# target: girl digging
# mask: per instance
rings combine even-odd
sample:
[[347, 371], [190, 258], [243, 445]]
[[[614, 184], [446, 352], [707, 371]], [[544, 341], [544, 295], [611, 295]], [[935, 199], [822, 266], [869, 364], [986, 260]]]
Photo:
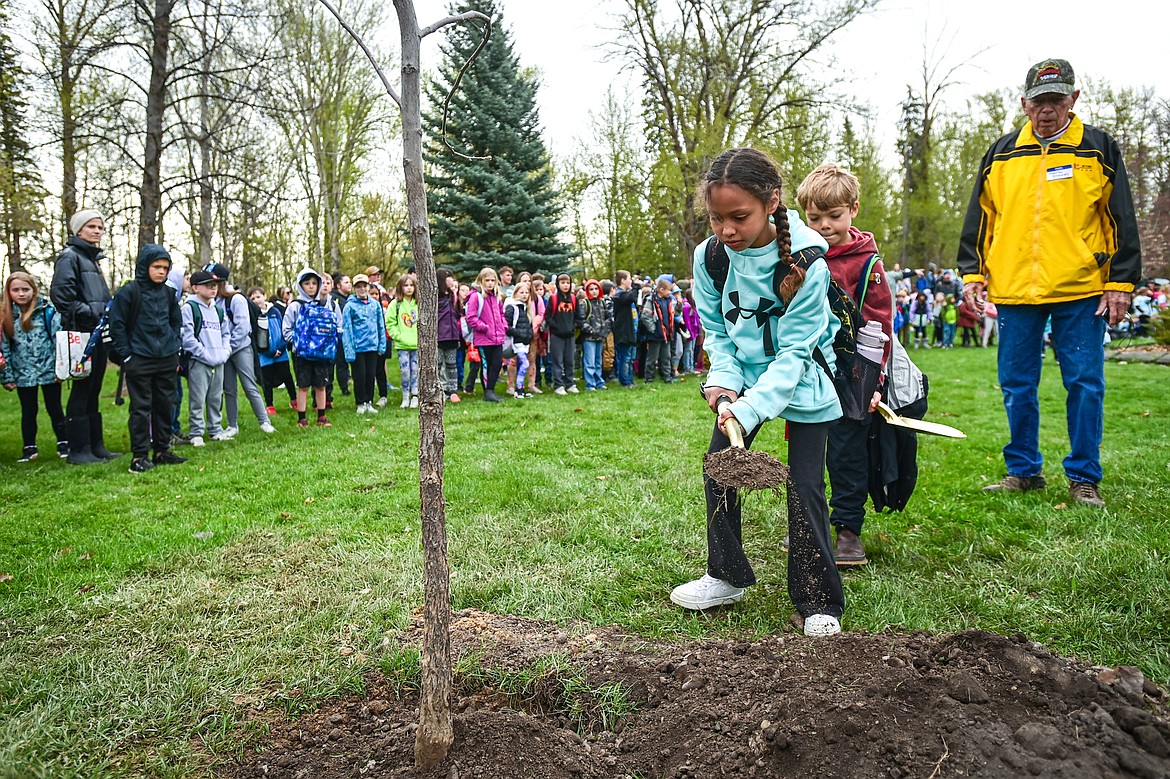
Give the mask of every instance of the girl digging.
[[[816, 348], [834, 368], [832, 343], [839, 325], [827, 302], [829, 271], [823, 257], [816, 257], [806, 270], [794, 263], [792, 252], [808, 249], [827, 250], [826, 242], [781, 203], [781, 179], [776, 165], [763, 153], [750, 149], [733, 149], [718, 156], [700, 184], [698, 202], [704, 204], [715, 236], [707, 240], [723, 242], [730, 261], [722, 295], [706, 271], [706, 242], [696, 248], [693, 261], [695, 300], [707, 337], [706, 348], [712, 364], [703, 392], [710, 408], [718, 414], [709, 449], [712, 454], [730, 446], [725, 425], [734, 418], [743, 427], [749, 448], [764, 421], [783, 417], [787, 424], [789, 476], [787, 505], [790, 542], [787, 576], [788, 594], [802, 617], [808, 637], [838, 634], [845, 604], [841, 581], [833, 557], [824, 480], [827, 434], [832, 422], [841, 416], [841, 408], [831, 379], [812, 358]], [[737, 602], [756, 579], [742, 544], [741, 505], [736, 491], [705, 479], [709, 557], [705, 576], [674, 588], [670, 597], [675, 604], [694, 611]], [[768, 317], [762, 324], [742, 312]], [[772, 284], [780, 276], [779, 301]]]
[[61, 325], [60, 317], [49, 301], [40, 295], [35, 279], [25, 272], [15, 271], [6, 280], [0, 304], [0, 352], [6, 359], [0, 367], [0, 382], [6, 390], [17, 392], [21, 407], [23, 450], [18, 462], [27, 462], [37, 459], [38, 406], [37, 397], [39, 388], [56, 435], [58, 456], [64, 458], [69, 453], [64, 414], [61, 403], [61, 386], [55, 378], [55, 353], [54, 338]]
[[395, 288], [395, 302], [390, 305], [390, 316], [387, 320], [390, 337], [397, 346], [402, 396], [401, 408], [418, 408], [418, 303], [416, 299], [416, 280], [414, 274], [406, 274], [399, 278]]

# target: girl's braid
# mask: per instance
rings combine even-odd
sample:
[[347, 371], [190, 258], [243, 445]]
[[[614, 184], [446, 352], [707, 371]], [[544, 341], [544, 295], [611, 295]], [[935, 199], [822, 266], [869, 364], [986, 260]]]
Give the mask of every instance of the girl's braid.
[[793, 262], [791, 255], [791, 236], [790, 227], [785, 206], [782, 202], [774, 215], [774, 219], [777, 230], [777, 237], [778, 251], [781, 261], [788, 265], [789, 270], [780, 286], [780, 295], [785, 306], [790, 303], [805, 280], [805, 270]]

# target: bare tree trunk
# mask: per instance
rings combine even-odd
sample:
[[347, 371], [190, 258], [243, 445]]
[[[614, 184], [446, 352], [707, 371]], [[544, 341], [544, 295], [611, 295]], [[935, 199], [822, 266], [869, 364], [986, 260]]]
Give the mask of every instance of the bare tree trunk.
[[368, 56], [390, 96], [398, 103], [402, 114], [404, 169], [413, 256], [418, 277], [420, 394], [420, 501], [424, 563], [424, 620], [420, 720], [415, 743], [415, 768], [424, 773], [442, 764], [454, 740], [450, 702], [452, 683], [450, 640], [450, 584], [443, 486], [444, 453], [443, 400], [438, 376], [437, 347], [437, 281], [430, 235], [423, 173], [420, 70], [420, 45], [422, 37], [447, 25], [472, 18], [484, 20], [490, 35], [491, 18], [474, 11], [446, 18], [420, 31], [412, 0], [393, 0], [399, 20], [401, 43], [402, 97], [397, 96], [366, 45], [329, 0], [321, 0]]
[[420, 34], [412, 0], [393, 0], [401, 24], [402, 118], [405, 178], [412, 247], [419, 287], [420, 481], [425, 590], [420, 717], [415, 746], [416, 767], [422, 772], [441, 764], [454, 741], [450, 700], [452, 683], [449, 628], [450, 618], [450, 584], [443, 486], [444, 447], [443, 404], [437, 372], [437, 284], [430, 235], [423, 175], [420, 74]]
[[[168, 53], [172, 23], [171, 16], [174, 0], [155, 0], [150, 15], [151, 46], [150, 59], [151, 71], [147, 95], [143, 177], [141, 189], [141, 207], [139, 231], [139, 245], [157, 242], [161, 203], [161, 158], [163, 146], [164, 120], [168, 74]], [[141, 6], [145, 7], [146, 0], [139, 0]]]
[[212, 244], [214, 231], [213, 218], [212, 164], [211, 159], [212, 146], [210, 78], [214, 45], [209, 36], [207, 26], [208, 6], [204, 4], [200, 30], [203, 49], [203, 61], [200, 76], [200, 92], [198, 100], [200, 114], [199, 135], [197, 140], [200, 153], [200, 168], [198, 176], [199, 201], [200, 207], [198, 232], [201, 267], [205, 267], [212, 262]]

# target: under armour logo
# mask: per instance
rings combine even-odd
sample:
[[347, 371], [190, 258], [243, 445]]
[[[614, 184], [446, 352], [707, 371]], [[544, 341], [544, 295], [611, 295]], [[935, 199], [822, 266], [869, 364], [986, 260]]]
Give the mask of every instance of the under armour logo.
[[772, 331], [772, 317], [781, 316], [785, 310], [778, 302], [762, 297], [755, 309], [747, 309], [740, 306], [739, 290], [728, 293], [728, 300], [733, 307], [724, 313], [725, 319], [733, 324], [737, 322], [739, 318], [754, 319], [758, 327], [762, 329], [762, 336], [764, 343], [764, 351], [766, 356], [773, 357], [776, 353]]

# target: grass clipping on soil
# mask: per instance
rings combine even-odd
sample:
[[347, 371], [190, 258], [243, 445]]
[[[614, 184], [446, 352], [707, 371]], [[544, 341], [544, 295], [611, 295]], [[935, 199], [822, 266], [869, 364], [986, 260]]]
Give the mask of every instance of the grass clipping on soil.
[[704, 474], [723, 487], [752, 490], [761, 490], [766, 489], [777, 490], [786, 483], [789, 473], [789, 467], [766, 452], [749, 450], [733, 446], [704, 456], [703, 465]]

